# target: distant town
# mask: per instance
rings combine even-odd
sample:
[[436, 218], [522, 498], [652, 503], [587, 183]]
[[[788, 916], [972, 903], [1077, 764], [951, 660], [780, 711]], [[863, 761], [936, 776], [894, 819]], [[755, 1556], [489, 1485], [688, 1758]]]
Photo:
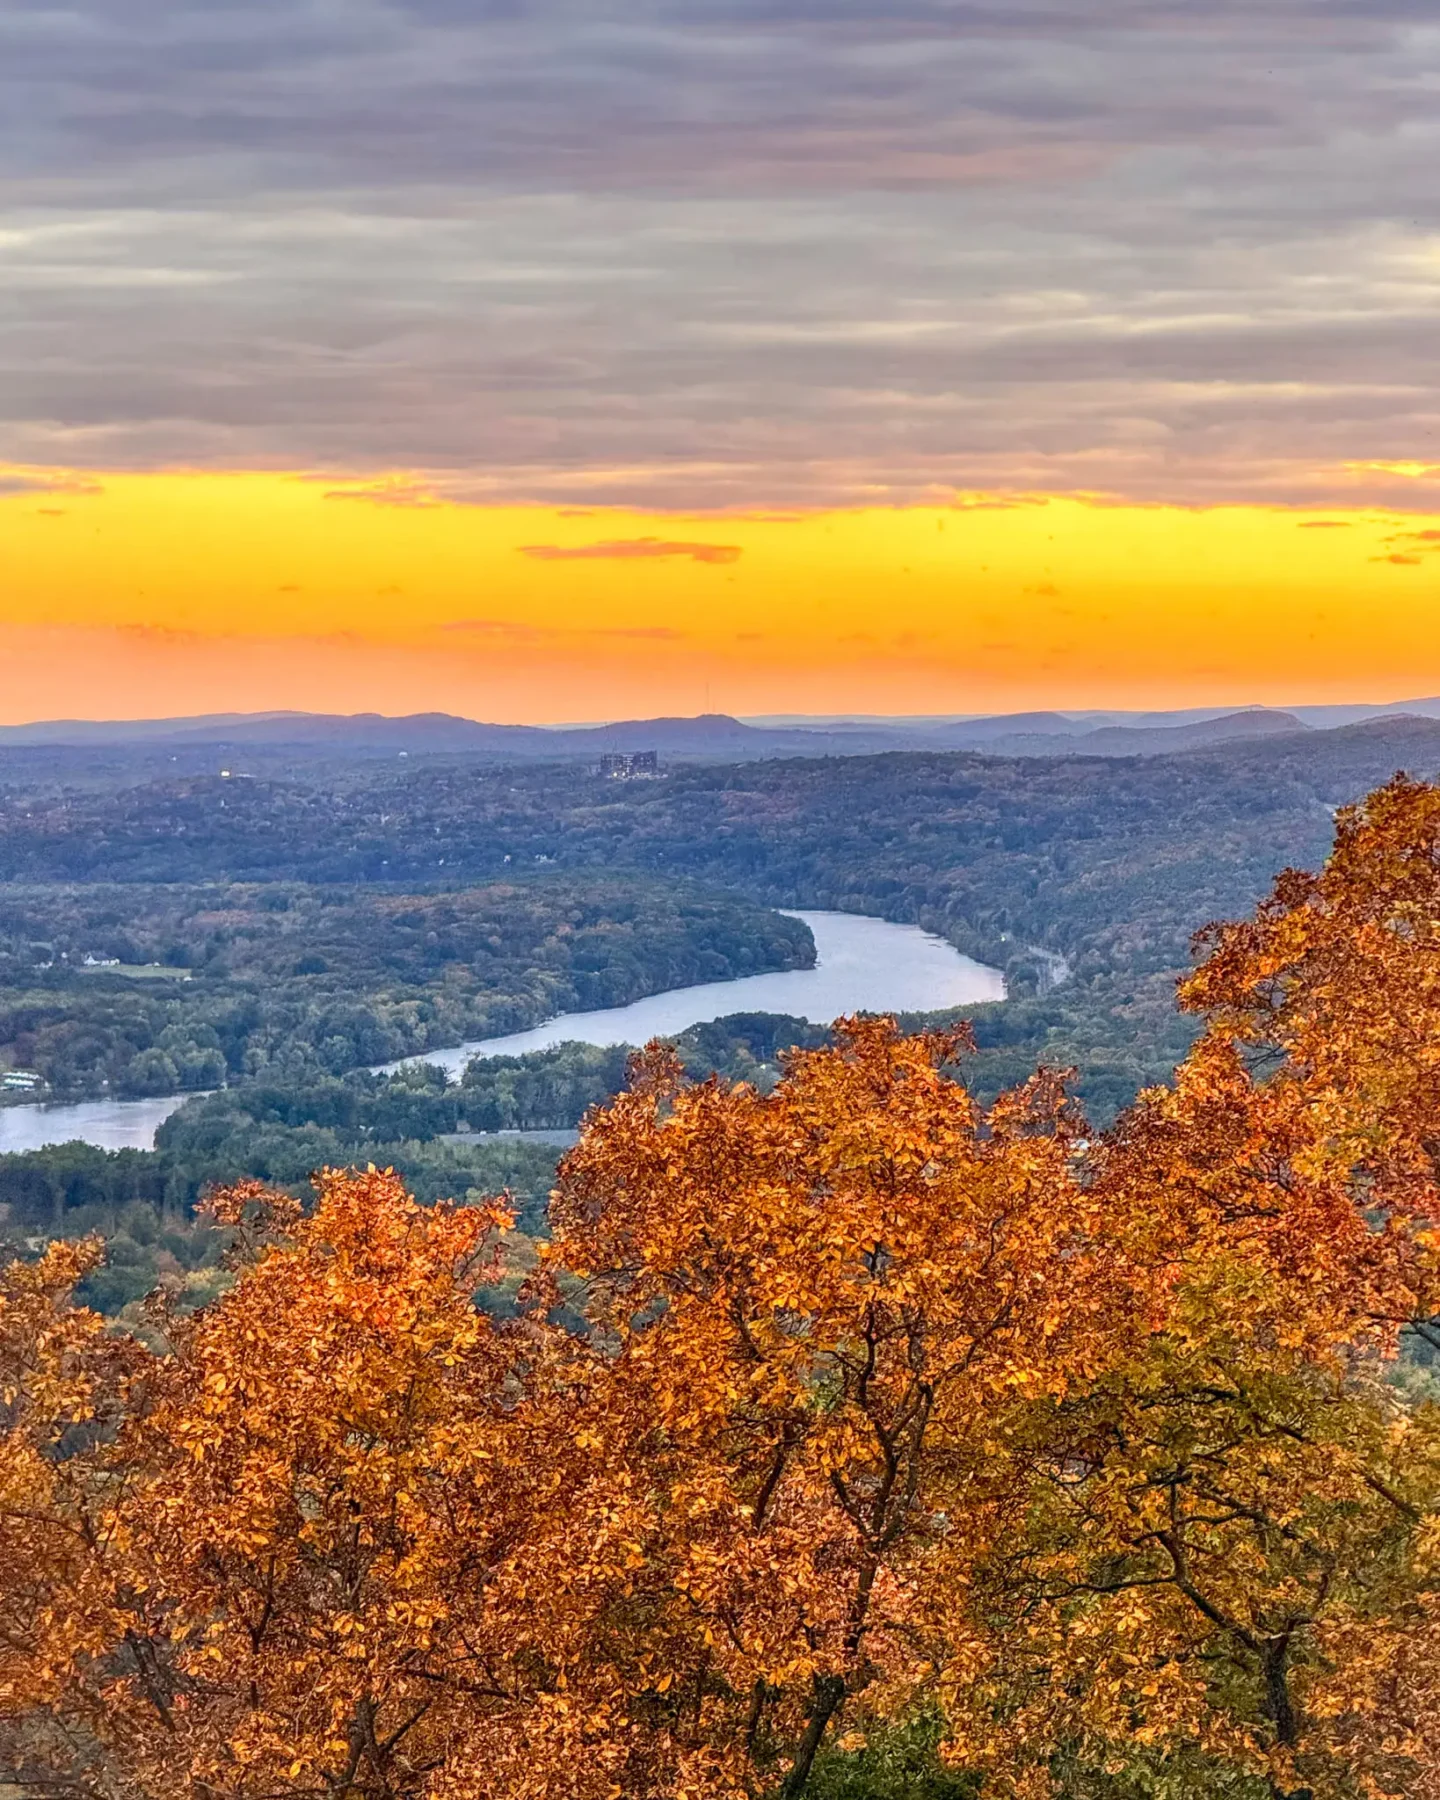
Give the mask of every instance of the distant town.
[[629, 753], [608, 753], [601, 756], [596, 771], [601, 777], [614, 780], [653, 780], [660, 779], [658, 754], [654, 749]]

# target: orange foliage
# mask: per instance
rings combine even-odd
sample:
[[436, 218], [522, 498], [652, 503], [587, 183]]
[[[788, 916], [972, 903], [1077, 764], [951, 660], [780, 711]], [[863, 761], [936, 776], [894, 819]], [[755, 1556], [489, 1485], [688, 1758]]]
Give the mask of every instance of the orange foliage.
[[1094, 1378], [1117, 1341], [1141, 1338], [1146, 1318], [1075, 1168], [1078, 1123], [1055, 1080], [1042, 1077], [983, 1117], [942, 1066], [964, 1046], [956, 1036], [901, 1037], [886, 1021], [842, 1025], [837, 1049], [796, 1055], [775, 1094], [683, 1084], [668, 1052], [651, 1051], [628, 1094], [594, 1121], [565, 1167], [554, 1207], [554, 1260], [587, 1281], [590, 1310], [612, 1347], [583, 1444], [595, 1474], [573, 1523], [587, 1543], [615, 1546], [591, 1611], [597, 1627], [622, 1603], [641, 1628], [626, 1635], [591, 1630], [581, 1662], [614, 1661], [632, 1690], [647, 1662], [665, 1670], [664, 1791], [705, 1784], [760, 1792], [782, 1777], [798, 1793], [831, 1719], [856, 1700], [865, 1713], [904, 1703], [932, 1681], [954, 1636], [974, 1560], [1022, 1524], [1007, 1447], [1036, 1407], [1049, 1409]]
[[93, 1424], [105, 1400], [105, 1358], [98, 1354], [101, 1320], [68, 1304], [70, 1289], [101, 1259], [100, 1245], [93, 1242], [52, 1245], [36, 1264], [16, 1264], [0, 1273], [0, 1707], [12, 1714], [51, 1700], [58, 1694], [84, 1638], [74, 1633], [73, 1620], [56, 1611], [57, 1601], [84, 1578], [87, 1488], [71, 1481], [64, 1448]]
[[1167, 1319], [1140, 1356], [1064, 1410], [1044, 1458], [1023, 1556], [991, 1572], [1002, 1626], [980, 1698], [986, 1723], [956, 1730], [957, 1747], [1006, 1762], [1020, 1784], [1040, 1785], [1056, 1748], [1098, 1767], [1146, 1761], [1173, 1786], [1211, 1792], [1216, 1767], [1248, 1772], [1276, 1793], [1440, 1792], [1437, 1665], [1440, 1426], [1433, 1406], [1408, 1406], [1386, 1375], [1401, 1325], [1436, 1344], [1436, 1073], [1440, 1044], [1440, 791], [1398, 780], [1340, 818], [1336, 855], [1319, 877], [1287, 872], [1254, 921], [1206, 933], [1210, 957], [1183, 986], [1183, 1003], [1210, 1013], [1210, 1025], [1169, 1088], [1146, 1094], [1092, 1160], [1092, 1193], [1114, 1228], [1174, 1272]]
[[1171, 1088], [1146, 1094], [1110, 1138], [1092, 1143], [1059, 1078], [1046, 1072], [983, 1113], [955, 1077], [965, 1034], [900, 1035], [888, 1020], [843, 1023], [834, 1049], [794, 1055], [775, 1093], [686, 1083], [670, 1053], [653, 1046], [562, 1167], [551, 1243], [518, 1322], [494, 1324], [473, 1305], [509, 1216], [502, 1206], [421, 1208], [389, 1173], [326, 1173], [311, 1209], [250, 1186], [214, 1203], [238, 1240], [235, 1284], [195, 1318], [152, 1317], [157, 1349], [112, 1336], [65, 1298], [97, 1249], [59, 1245], [0, 1284], [0, 1764], [29, 1792], [153, 1800], [364, 1795], [409, 1800], [665, 1800], [802, 1792], [825, 1743], [925, 1705], [945, 1713], [949, 1755], [1018, 1794], [1127, 1792], [1440, 1795], [1440, 1429], [1391, 1377], [1401, 1332], [1439, 1337], [1434, 1236], [1440, 1028], [1440, 791], [1397, 781], [1341, 820], [1336, 856], [1320, 876], [1286, 875], [1253, 922], [1218, 930], [1183, 996], [1210, 1024]]

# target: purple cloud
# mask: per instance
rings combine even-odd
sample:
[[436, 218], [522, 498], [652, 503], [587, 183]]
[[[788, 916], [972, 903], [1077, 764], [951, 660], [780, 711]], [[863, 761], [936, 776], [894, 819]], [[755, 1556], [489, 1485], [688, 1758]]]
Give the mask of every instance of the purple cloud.
[[[111, 467], [235, 466], [322, 470], [335, 496], [380, 505], [539, 500], [576, 509], [630, 503], [692, 513], [1064, 490], [1159, 500], [1440, 505], [1385, 467], [1432, 459], [1440, 367], [1433, 243], [1440, 230], [1440, 49], [1430, 0], [1104, 0], [630, 0], [404, 0], [343, 6], [261, 0], [72, 0], [0, 7], [0, 143], [8, 313], [0, 358], [0, 464]], [[374, 484], [395, 468], [418, 472], [408, 489]]]

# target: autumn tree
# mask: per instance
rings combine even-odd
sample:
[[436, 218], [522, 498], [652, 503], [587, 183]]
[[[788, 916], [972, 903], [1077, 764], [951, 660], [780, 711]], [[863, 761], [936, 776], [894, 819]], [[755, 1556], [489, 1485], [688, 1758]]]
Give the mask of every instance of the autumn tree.
[[[151, 1317], [168, 1339], [131, 1380], [124, 1419], [59, 1465], [41, 1451], [5, 1490], [7, 1529], [33, 1511], [35, 1555], [50, 1564], [48, 1541], [70, 1524], [53, 1491], [63, 1471], [84, 1490], [89, 1529], [75, 1550], [85, 1574], [18, 1622], [31, 1635], [31, 1677], [4, 1697], [45, 1753], [19, 1768], [36, 1792], [173, 1796], [605, 1795], [611, 1787], [604, 1754], [586, 1763], [537, 1641], [546, 1599], [507, 1558], [533, 1518], [564, 1502], [565, 1466], [545, 1458], [553, 1442], [526, 1405], [538, 1364], [569, 1341], [494, 1326], [474, 1304], [474, 1288], [492, 1273], [493, 1236], [508, 1220], [498, 1207], [419, 1207], [391, 1174], [324, 1176], [313, 1211], [251, 1186], [218, 1197], [213, 1210], [239, 1233], [237, 1280], [219, 1304], [189, 1319]], [[41, 1314], [68, 1272], [46, 1265], [11, 1276], [30, 1313]], [[35, 1378], [35, 1412], [55, 1420], [84, 1409], [59, 1388], [43, 1394]], [[57, 1355], [44, 1319], [6, 1337]], [[84, 1339], [100, 1322], [60, 1306], [61, 1335]], [[562, 1403], [572, 1398], [558, 1369], [548, 1388]]]
[[826, 1733], [915, 1705], [963, 1648], [970, 1573], [977, 1559], [1023, 1525], [1015, 1469], [1033, 1415], [1079, 1393], [1144, 1329], [1146, 1302], [1076, 1169], [1083, 1126], [1054, 1077], [1042, 1076], [983, 1115], [952, 1074], [964, 1034], [902, 1037], [889, 1020], [841, 1024], [836, 1048], [793, 1055], [775, 1092], [684, 1083], [668, 1052], [651, 1052], [625, 1095], [592, 1122], [565, 1166], [553, 1207], [553, 1264], [586, 1283], [586, 1305], [611, 1354], [581, 1449], [592, 1473], [573, 1520], [586, 1546], [589, 1615], [576, 1641], [576, 1672], [613, 1667], [652, 1723], [651, 1754], [663, 1777], [655, 1791], [803, 1792]]
[[[826, 1733], [924, 1690], [976, 1549], [1016, 1523], [1003, 1451], [1011, 1421], [1082, 1386], [1134, 1308], [1074, 1168], [1077, 1125], [1056, 1082], [1043, 1078], [984, 1117], [944, 1067], [963, 1046], [955, 1035], [905, 1040], [887, 1022], [848, 1026], [838, 1049], [797, 1057], [776, 1094], [686, 1084], [665, 1052], [651, 1053], [626, 1096], [592, 1122], [556, 1196], [556, 1242], [526, 1322], [496, 1327], [472, 1303], [500, 1211], [415, 1205], [391, 1175], [328, 1175], [312, 1212], [250, 1189], [220, 1199], [216, 1212], [245, 1236], [235, 1286], [195, 1318], [151, 1321], [169, 1337], [131, 1384], [128, 1416], [75, 1460], [97, 1516], [90, 1578], [103, 1602], [74, 1614], [106, 1628], [55, 1695], [29, 1694], [64, 1738], [93, 1737], [134, 1795], [660, 1796], [803, 1788]], [[563, 1299], [587, 1321], [579, 1335], [545, 1323]], [[84, 1768], [55, 1763], [54, 1783], [84, 1792]]]
[[107, 1528], [103, 1484], [95, 1479], [96, 1450], [125, 1418], [133, 1378], [146, 1359], [136, 1343], [108, 1337], [98, 1316], [73, 1304], [73, 1286], [100, 1263], [103, 1248], [93, 1240], [52, 1244], [37, 1261], [0, 1268], [0, 1780], [21, 1779], [43, 1793], [62, 1770], [90, 1791], [103, 1785], [100, 1743], [71, 1701], [86, 1669], [115, 1646], [121, 1626], [104, 1568]]
[[1434, 1407], [1409, 1405], [1388, 1375], [1400, 1330], [1434, 1331], [1437, 1061], [1440, 1049], [1440, 791], [1399, 780], [1339, 818], [1336, 854], [1318, 877], [1288, 872], [1254, 920], [1207, 933], [1208, 956], [1182, 995], [1210, 1024], [1170, 1088], [1146, 1094], [1090, 1162], [1091, 1192], [1139, 1259], [1173, 1272], [1167, 1315], [1140, 1355], [1059, 1411], [1023, 1543], [992, 1569], [999, 1627], [992, 1675], [955, 1710], [972, 1721], [956, 1743], [1045, 1777], [1060, 1759], [1211, 1793], [1222, 1780], [1255, 1782], [1258, 1793], [1436, 1792], [1435, 1706], [1440, 1440]]
[[[1290, 1155], [1311, 1193], [1338, 1187], [1358, 1217], [1376, 1226], [1351, 1279], [1370, 1282], [1370, 1293], [1348, 1292], [1358, 1313], [1412, 1332], [1440, 1348], [1440, 1271], [1433, 1234], [1440, 1208], [1440, 787], [1399, 777], [1338, 816], [1334, 852], [1318, 875], [1288, 870], [1252, 920], [1212, 928], [1200, 938], [1209, 955], [1181, 989], [1181, 1005], [1208, 1016], [1207, 1053], [1228, 1049], [1247, 1068], [1254, 1092], [1271, 1112], [1289, 1112], [1304, 1150]], [[1354, 1222], [1345, 1227], [1348, 1241], [1359, 1244]]]

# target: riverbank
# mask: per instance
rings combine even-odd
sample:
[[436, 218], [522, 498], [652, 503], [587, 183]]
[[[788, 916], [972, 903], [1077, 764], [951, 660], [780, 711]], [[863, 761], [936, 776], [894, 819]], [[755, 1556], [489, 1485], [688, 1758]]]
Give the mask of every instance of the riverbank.
[[[655, 1037], [673, 1037], [693, 1025], [740, 1012], [790, 1015], [821, 1024], [852, 1012], [923, 1012], [1003, 1000], [1004, 979], [1000, 972], [961, 954], [943, 939], [918, 928], [856, 914], [800, 910], [786, 915], [807, 925], [816, 944], [816, 966], [693, 985], [653, 995], [624, 1007], [564, 1014], [534, 1029], [433, 1050], [395, 1062], [376, 1065], [374, 1072], [387, 1073], [416, 1061], [440, 1065], [453, 1080], [475, 1057], [517, 1055], [569, 1041], [603, 1045], [644, 1043]], [[163, 1098], [8, 1107], [0, 1115], [0, 1153], [39, 1149], [75, 1140], [105, 1149], [152, 1149], [159, 1125], [196, 1094], [184, 1093]]]

